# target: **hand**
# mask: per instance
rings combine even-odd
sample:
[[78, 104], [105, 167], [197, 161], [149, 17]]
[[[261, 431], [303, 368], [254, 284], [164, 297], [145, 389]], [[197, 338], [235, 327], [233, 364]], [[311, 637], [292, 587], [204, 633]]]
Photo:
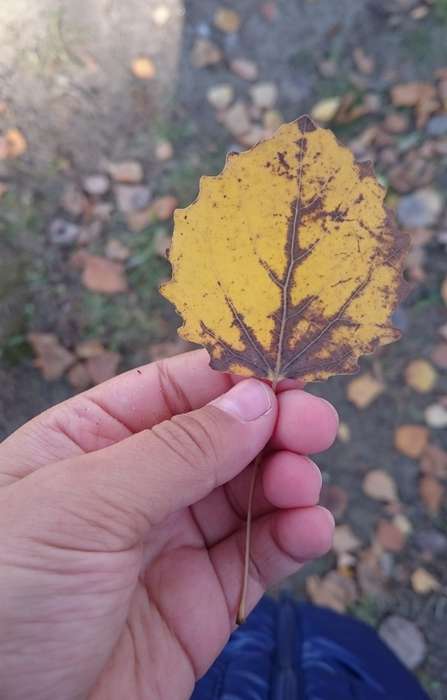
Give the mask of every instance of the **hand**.
[[209, 369], [206, 351], [197, 351], [131, 371], [47, 411], [21, 428], [0, 446], [0, 697], [10, 700], [177, 700], [188, 698], [198, 677], [204, 673], [224, 646], [234, 626], [242, 580], [244, 525], [251, 461], [268, 444], [255, 497], [249, 606], [253, 607], [267, 587], [297, 570], [303, 561], [322, 555], [330, 548], [333, 526], [331, 513], [317, 506], [322, 479], [317, 467], [304, 454], [321, 451], [332, 443], [338, 426], [335, 410], [326, 402], [286, 384], [276, 397], [266, 384], [253, 379], [239, 381]]

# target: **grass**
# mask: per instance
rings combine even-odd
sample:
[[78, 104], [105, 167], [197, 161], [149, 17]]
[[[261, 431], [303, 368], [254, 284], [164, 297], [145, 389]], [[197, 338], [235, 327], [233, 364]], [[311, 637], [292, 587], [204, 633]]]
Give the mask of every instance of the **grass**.
[[432, 60], [435, 50], [431, 34], [425, 26], [418, 26], [404, 33], [402, 40], [402, 46], [405, 52], [411, 57], [419, 62], [425, 63]]
[[382, 613], [373, 597], [366, 596], [361, 598], [349, 608], [349, 613], [358, 619], [374, 627], [378, 627]]
[[435, 0], [434, 10], [436, 18], [442, 22], [447, 24], [447, 0]]

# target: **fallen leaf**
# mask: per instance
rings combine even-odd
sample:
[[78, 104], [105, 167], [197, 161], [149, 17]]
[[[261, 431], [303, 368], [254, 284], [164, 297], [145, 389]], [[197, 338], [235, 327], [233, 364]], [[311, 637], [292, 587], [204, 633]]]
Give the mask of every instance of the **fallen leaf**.
[[421, 473], [441, 479], [447, 478], [447, 452], [440, 448], [438, 445], [433, 444], [427, 446], [423, 452], [420, 464], [421, 469]]
[[251, 123], [246, 104], [242, 100], [238, 100], [222, 114], [220, 119], [224, 125], [233, 136], [239, 137], [248, 132], [251, 127]]
[[430, 593], [440, 590], [441, 586], [440, 582], [424, 568], [418, 568], [411, 574], [411, 582], [413, 589], [416, 593], [424, 595]]
[[234, 98], [234, 90], [231, 84], [226, 83], [215, 85], [210, 87], [207, 92], [207, 101], [217, 110], [225, 110], [230, 106]]
[[321, 578], [317, 576], [309, 576], [306, 581], [306, 590], [313, 603], [320, 606], [328, 607], [340, 613], [344, 613], [350, 605], [354, 603], [358, 596], [356, 585], [352, 578], [342, 575], [335, 571], [330, 571], [325, 577]]
[[426, 422], [431, 428], [442, 429], [447, 427], [447, 407], [439, 403], [434, 403], [436, 404], [432, 404], [425, 409], [424, 414]]
[[112, 378], [116, 375], [121, 358], [120, 354], [112, 351], [106, 351], [101, 354], [98, 354], [91, 357], [86, 361], [86, 368], [91, 380], [95, 384], [99, 384]]
[[44, 333], [29, 333], [27, 338], [36, 356], [34, 362], [34, 366], [40, 370], [44, 378], [49, 381], [53, 381], [61, 378], [66, 371], [75, 361], [74, 355], [61, 345], [58, 339], [54, 334]]
[[378, 469], [369, 471], [366, 475], [363, 482], [363, 490], [366, 495], [373, 499], [388, 502], [392, 502], [398, 500], [396, 485], [391, 476], [383, 470]]
[[154, 62], [150, 58], [146, 57], [136, 57], [132, 62], [131, 66], [132, 72], [137, 79], [146, 80], [150, 80], [154, 78], [156, 74], [156, 70]]
[[360, 47], [356, 47], [353, 52], [353, 56], [354, 62], [358, 70], [365, 75], [371, 76], [375, 69], [375, 61], [373, 57], [366, 54], [364, 50]]
[[389, 578], [388, 572], [384, 562], [384, 554], [381, 549], [374, 546], [364, 550], [360, 553], [356, 568], [357, 580], [361, 591], [364, 595], [376, 598], [383, 597], [386, 591], [387, 582]]
[[259, 70], [257, 66], [254, 62], [244, 58], [238, 58], [230, 61], [230, 68], [233, 73], [241, 79], [249, 81], [253, 81], [257, 79]]
[[348, 504], [348, 493], [342, 488], [334, 484], [323, 484], [320, 496], [320, 504], [328, 509], [332, 514], [337, 523], [342, 519]]
[[431, 114], [438, 109], [439, 105], [436, 92], [436, 88], [431, 83], [414, 82], [410, 83], [395, 85], [391, 91], [391, 99], [395, 107], [415, 107], [417, 116], [416, 123], [417, 127], [422, 128]]
[[415, 669], [422, 663], [426, 656], [427, 648], [423, 635], [417, 626], [412, 622], [402, 617], [395, 615], [391, 615], [385, 619], [379, 628], [379, 634], [382, 639], [392, 650], [405, 666], [411, 670]]
[[198, 38], [195, 42], [191, 54], [191, 63], [194, 68], [203, 68], [220, 63], [223, 57], [222, 53], [218, 46], [208, 39], [204, 38]]
[[25, 137], [21, 131], [15, 127], [11, 129], [7, 130], [3, 137], [0, 137], [0, 160], [13, 159], [21, 157], [27, 150], [27, 142]]
[[381, 547], [387, 551], [394, 552], [400, 552], [403, 548], [405, 544], [406, 538], [404, 534], [398, 526], [392, 522], [385, 520], [380, 520], [375, 535], [376, 541], [379, 543]]
[[98, 256], [87, 254], [84, 260], [82, 279], [84, 286], [92, 291], [107, 294], [114, 294], [127, 291], [127, 282], [124, 269], [122, 263], [113, 262], [105, 258]]
[[406, 538], [413, 530], [411, 523], [407, 517], [401, 513], [394, 516], [392, 521], [393, 525], [399, 529]]
[[124, 161], [115, 163], [111, 162], [107, 164], [107, 169], [112, 179], [118, 182], [126, 184], [138, 184], [143, 180], [144, 172], [141, 163], [134, 161]]
[[362, 543], [354, 533], [349, 525], [340, 525], [335, 527], [333, 539], [333, 548], [336, 553], [339, 554], [356, 551], [362, 546]]
[[319, 122], [326, 124], [332, 121], [335, 117], [339, 109], [341, 102], [341, 97], [332, 97], [330, 98], [326, 98], [316, 103], [312, 109], [311, 114], [312, 118]]
[[431, 354], [431, 359], [436, 366], [442, 369], [447, 369], [447, 343], [443, 343], [435, 346]]
[[425, 476], [420, 480], [419, 487], [421, 498], [425, 506], [430, 513], [435, 516], [439, 513], [445, 494], [445, 488], [437, 479], [431, 476]]
[[[406, 240], [392, 226], [383, 205], [383, 191], [372, 175], [369, 166], [355, 164], [351, 154], [338, 144], [330, 132], [316, 128], [306, 116], [296, 122], [283, 126], [272, 139], [263, 142], [247, 153], [229, 156], [224, 173], [214, 178], [201, 178], [201, 196], [189, 208], [176, 211], [174, 238], [169, 257], [173, 267], [173, 280], [162, 287], [162, 293], [173, 302], [185, 321], [180, 333], [184, 338], [206, 345], [212, 357], [212, 367], [248, 376], [266, 377], [276, 382], [283, 377], [300, 377], [306, 381], [328, 378], [334, 374], [356, 372], [358, 356], [397, 339], [400, 335], [389, 323], [391, 313], [406, 287], [400, 273]], [[347, 180], [351, 183], [349, 201], [343, 201]], [[201, 259], [202, 275], [197, 275], [197, 259]], [[340, 258], [336, 266], [332, 264], [334, 257]], [[252, 223], [247, 227], [247, 215]]]
[[78, 243], [81, 245], [87, 245], [97, 240], [100, 236], [102, 232], [103, 226], [103, 221], [99, 220], [94, 220], [80, 227], [78, 239]]
[[167, 195], [153, 200], [152, 205], [152, 210], [155, 216], [158, 220], [163, 221], [170, 219], [178, 205], [178, 201], [176, 197], [171, 195]]
[[384, 128], [391, 133], [395, 134], [399, 134], [404, 132], [409, 129], [410, 123], [408, 116], [406, 114], [398, 112], [394, 112], [389, 114], [388, 114], [384, 121]]
[[77, 356], [82, 359], [88, 359], [97, 355], [99, 355], [105, 352], [105, 349], [102, 343], [97, 339], [91, 339], [80, 342], [76, 347], [75, 350]]
[[[246, 376], [266, 377], [275, 382], [284, 377], [299, 377], [306, 381], [328, 378], [334, 374], [356, 372], [358, 356], [397, 339], [400, 333], [390, 325], [390, 316], [406, 287], [400, 272], [406, 241], [392, 226], [383, 205], [383, 191], [374, 178], [369, 166], [355, 164], [352, 155], [337, 143], [330, 132], [317, 128], [306, 116], [296, 122], [283, 126], [272, 139], [263, 142], [247, 153], [229, 156], [224, 174], [201, 179], [201, 195], [195, 203], [175, 213], [175, 231], [170, 256], [173, 272], [173, 279], [162, 287], [162, 293], [175, 304], [184, 321], [181, 331], [182, 337], [205, 345], [212, 355], [212, 367]], [[348, 180], [350, 184], [349, 200], [343, 200]], [[197, 260], [201, 260], [201, 275], [197, 276]]]
[[382, 394], [385, 390], [385, 386], [371, 374], [367, 373], [359, 376], [349, 382], [347, 389], [347, 398], [358, 408], [362, 409], [366, 408]]
[[424, 451], [427, 445], [429, 437], [429, 432], [426, 427], [419, 425], [412, 425], [401, 425], [396, 429], [394, 437], [394, 442], [396, 449], [405, 455], [413, 459], [416, 459], [420, 457]]
[[241, 21], [239, 13], [232, 9], [221, 6], [217, 8], [214, 17], [214, 25], [220, 30], [226, 33], [234, 33], [238, 31], [240, 27]]
[[430, 393], [436, 385], [437, 379], [437, 374], [434, 368], [427, 360], [421, 359], [417, 359], [408, 364], [405, 370], [405, 378], [407, 385], [420, 393]]
[[71, 386], [77, 390], [82, 391], [88, 388], [91, 384], [91, 379], [89, 374], [84, 363], [81, 362], [76, 364], [68, 371], [67, 375], [67, 379]]

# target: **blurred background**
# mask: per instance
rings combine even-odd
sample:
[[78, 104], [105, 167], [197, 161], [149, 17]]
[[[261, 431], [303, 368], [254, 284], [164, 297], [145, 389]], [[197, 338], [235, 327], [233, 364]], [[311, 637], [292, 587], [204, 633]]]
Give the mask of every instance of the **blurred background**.
[[445, 490], [447, 471], [447, 210], [447, 0], [206, 0], [78, 0], [0, 1], [0, 438], [48, 406], [136, 364], [184, 351], [186, 345], [176, 337], [176, 315], [158, 294], [158, 284], [170, 273], [164, 252], [169, 247], [172, 211], [195, 198], [200, 175], [219, 173], [228, 151], [245, 149], [304, 112], [333, 129], [361, 160], [372, 159], [401, 225], [412, 237], [407, 274], [415, 288], [394, 319], [403, 332], [402, 341], [363, 361], [357, 377], [335, 378], [311, 389], [335, 402], [342, 417], [337, 444], [319, 460], [325, 477], [324, 500], [337, 516], [335, 551], [290, 581], [297, 594], [340, 611], [347, 611], [373, 624], [409, 667], [414, 670], [434, 700], [447, 699], [447, 528]]

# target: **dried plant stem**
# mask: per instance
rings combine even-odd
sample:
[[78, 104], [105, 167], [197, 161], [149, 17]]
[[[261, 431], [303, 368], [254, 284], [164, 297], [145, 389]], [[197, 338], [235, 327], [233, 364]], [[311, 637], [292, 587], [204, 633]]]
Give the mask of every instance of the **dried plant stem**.
[[[251, 543], [251, 537], [253, 514], [253, 503], [256, 484], [259, 467], [265, 451], [261, 451], [257, 456], [253, 463], [253, 467], [250, 484], [248, 499], [246, 522], [244, 558], [243, 580], [239, 606], [236, 621], [238, 625], [243, 624], [246, 619], [246, 609], [248, 588], [250, 563]], [[276, 389], [278, 380], [275, 379], [272, 383], [272, 388], [276, 393]]]

